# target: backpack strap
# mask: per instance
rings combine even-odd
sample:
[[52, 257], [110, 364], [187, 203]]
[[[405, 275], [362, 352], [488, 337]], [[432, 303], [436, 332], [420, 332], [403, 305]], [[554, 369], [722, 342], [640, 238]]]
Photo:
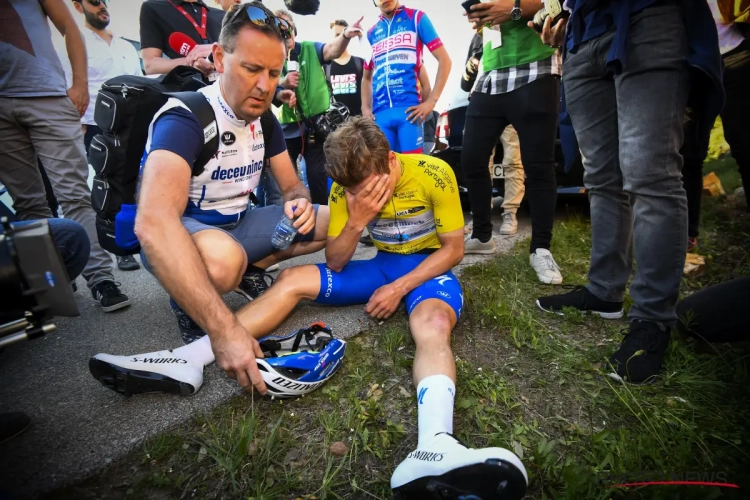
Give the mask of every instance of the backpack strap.
[[193, 176], [200, 175], [203, 171], [205, 166], [208, 162], [216, 153], [219, 147], [219, 140], [218, 127], [215, 114], [208, 100], [200, 92], [173, 92], [164, 94], [178, 99], [183, 102], [196, 117], [203, 129], [204, 135], [204, 144], [193, 166]]
[[260, 119], [261, 129], [263, 134], [264, 142], [267, 147], [271, 143], [273, 139], [274, 128], [274, 117], [273, 113], [270, 108], [261, 115]]

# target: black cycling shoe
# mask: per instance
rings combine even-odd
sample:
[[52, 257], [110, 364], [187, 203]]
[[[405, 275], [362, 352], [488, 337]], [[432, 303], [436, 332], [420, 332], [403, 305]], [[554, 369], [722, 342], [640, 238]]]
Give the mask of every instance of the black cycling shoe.
[[132, 271], [140, 269], [140, 265], [137, 261], [131, 254], [127, 256], [117, 256], [117, 264], [119, 269], [125, 271]]
[[170, 304], [173, 313], [177, 318], [180, 331], [184, 344], [189, 344], [201, 338], [207, 334], [184, 310], [171, 299], [170, 300]]
[[567, 307], [577, 309], [585, 314], [589, 313], [598, 315], [605, 319], [621, 319], [624, 313], [622, 302], [612, 302], [601, 300], [590, 292], [586, 287], [580, 286], [576, 286], [569, 293], [541, 297], [535, 302], [542, 311], [562, 315], [564, 315], [563, 308]]
[[249, 301], [251, 301], [257, 298], [267, 290], [275, 281], [273, 277], [263, 272], [249, 272], [244, 274], [242, 280], [238, 286], [234, 291], [244, 297]]
[[660, 373], [664, 356], [669, 343], [670, 331], [669, 327], [663, 327], [654, 322], [637, 320], [631, 322], [629, 330], [620, 347], [610, 358], [611, 365], [622, 379], [634, 384], [650, 382]]
[[93, 298], [99, 302], [104, 312], [110, 312], [127, 307], [130, 305], [129, 297], [122, 293], [119, 288], [120, 284], [110, 280], [105, 280], [95, 285], [91, 290]]

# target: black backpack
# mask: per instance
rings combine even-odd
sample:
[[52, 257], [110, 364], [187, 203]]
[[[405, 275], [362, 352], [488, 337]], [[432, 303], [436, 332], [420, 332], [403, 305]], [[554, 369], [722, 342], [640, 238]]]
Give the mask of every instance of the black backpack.
[[[197, 90], [207, 85], [201, 73], [193, 68], [180, 66], [161, 77], [153, 78], [125, 75], [112, 78], [104, 83], [98, 93], [94, 116], [97, 125], [102, 129], [103, 133], [94, 137], [88, 150], [88, 161], [95, 172], [92, 189], [91, 203], [96, 215], [96, 225], [99, 243], [103, 249], [120, 256], [135, 254], [140, 251], [139, 245], [124, 248], [117, 245], [115, 238], [115, 219], [123, 204], [136, 205], [136, 192], [140, 169], [148, 136], [149, 127], [154, 116], [170, 97], [178, 98], [192, 111], [205, 131], [212, 126], [217, 128], [214, 137], [205, 143], [193, 167], [193, 175], [199, 175], [219, 147], [219, 135], [214, 111], [209, 102]], [[272, 129], [268, 110], [260, 119], [266, 143], [270, 142]]]

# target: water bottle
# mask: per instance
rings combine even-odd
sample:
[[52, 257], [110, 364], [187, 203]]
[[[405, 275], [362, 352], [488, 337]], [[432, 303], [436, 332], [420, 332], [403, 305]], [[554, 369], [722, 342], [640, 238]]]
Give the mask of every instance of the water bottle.
[[129, 249], [136, 248], [139, 243], [134, 231], [137, 205], [133, 204], [123, 204], [120, 209], [115, 218], [115, 242], [117, 246], [123, 249]]
[[[279, 250], [285, 250], [290, 246], [297, 233], [297, 229], [293, 225], [294, 219], [287, 218], [285, 214], [278, 223], [272, 236], [272, 246]], [[292, 210], [296, 210], [296, 206], [295, 208]]]
[[305, 187], [309, 189], [308, 179], [306, 171], [306, 163], [303, 156], [299, 155], [297, 159], [297, 165], [298, 175], [301, 181]]

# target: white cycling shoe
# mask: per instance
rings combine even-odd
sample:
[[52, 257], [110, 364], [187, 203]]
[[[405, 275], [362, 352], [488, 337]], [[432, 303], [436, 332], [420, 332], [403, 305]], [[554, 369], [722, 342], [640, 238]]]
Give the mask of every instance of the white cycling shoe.
[[429, 443], [410, 453], [407, 457], [396, 469], [391, 478], [391, 486], [395, 499], [438, 500], [488, 500], [492, 499], [515, 500], [521, 499], [525, 493], [528, 482], [527, 473], [520, 459], [512, 452], [502, 448], [469, 449], [448, 433], [438, 433]]
[[106, 387], [127, 396], [144, 393], [163, 392], [185, 396], [195, 394], [203, 384], [203, 366], [187, 361], [176, 356], [170, 351], [166, 350], [157, 352], [127, 356], [118, 356], [101, 353], [91, 358], [89, 362], [89, 368], [92, 375]]

